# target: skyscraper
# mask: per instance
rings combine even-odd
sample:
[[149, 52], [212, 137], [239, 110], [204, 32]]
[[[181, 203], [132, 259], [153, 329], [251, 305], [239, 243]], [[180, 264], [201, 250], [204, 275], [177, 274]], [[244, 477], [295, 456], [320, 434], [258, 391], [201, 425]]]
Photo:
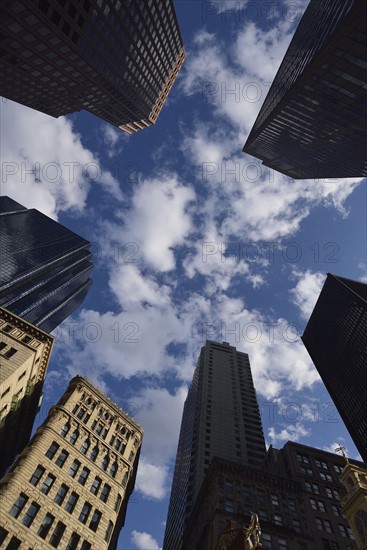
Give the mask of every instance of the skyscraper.
[[367, 88], [365, 74], [367, 67], [367, 3], [363, 0], [311, 0], [301, 20], [243, 149], [247, 153], [261, 159], [265, 165], [294, 179], [313, 178], [365, 177], [367, 173], [367, 160], [364, 142], [367, 120], [366, 104]]
[[0, 544], [5, 543], [7, 548], [15, 550], [21, 547], [46, 549], [59, 548], [90, 550], [95, 548], [112, 550], [116, 548], [119, 533], [124, 523], [128, 499], [133, 491], [143, 433], [141, 426], [124, 412], [85, 378], [78, 376], [72, 379], [66, 391], [57, 404], [51, 408], [46, 419], [0, 484]]
[[352, 438], [364, 461], [367, 463], [367, 285], [360, 282], [333, 275], [329, 273], [302, 337], [303, 342], [343, 420]]
[[50, 0], [20, 0], [2, 3], [2, 16], [0, 21], [1, 41], [0, 69], [2, 74], [1, 95], [55, 117], [85, 109], [130, 134], [155, 123], [176, 77], [185, 59], [185, 54], [172, 0], [75, 0], [54, 2]]
[[53, 337], [21, 319], [0, 306], [0, 450], [0, 478], [29, 441], [34, 421], [42, 399], [42, 390], [44, 380], [47, 370], [54, 339]]
[[231, 461], [237, 464], [260, 466], [265, 456], [265, 445], [256, 393], [253, 384], [248, 354], [236, 351], [234, 347], [225, 342], [221, 344], [211, 341], [207, 341], [201, 352], [184, 407], [165, 534], [164, 550], [178, 550], [182, 548], [184, 530], [213, 457]]
[[0, 200], [0, 304], [18, 316], [47, 332], [51, 332], [82, 303], [91, 284], [90, 276], [93, 266], [89, 242], [35, 209], [28, 209], [4, 195]]

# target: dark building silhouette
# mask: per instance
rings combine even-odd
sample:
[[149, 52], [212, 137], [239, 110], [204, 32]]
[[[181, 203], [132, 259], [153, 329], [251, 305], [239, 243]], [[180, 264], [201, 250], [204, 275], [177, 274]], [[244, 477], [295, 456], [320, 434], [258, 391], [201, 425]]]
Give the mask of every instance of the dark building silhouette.
[[2, 76], [0, 88], [1, 95], [55, 117], [84, 109], [130, 134], [155, 123], [175, 79], [185, 59], [185, 54], [172, 0], [142, 0], [138, 2], [130, 0], [75, 0], [61, 1], [39, 0], [4, 1], [1, 6], [0, 30], [1, 34], [0, 67]]
[[367, 101], [367, 3], [363, 0], [311, 0], [301, 20], [245, 145], [243, 151], [262, 160], [265, 165], [294, 179], [313, 178], [363, 177], [367, 175], [367, 159], [364, 138], [367, 127], [366, 105]]
[[93, 267], [89, 242], [35, 209], [27, 209], [8, 197], [0, 197], [0, 305], [11, 312], [47, 332], [51, 332], [55, 328], [81, 305], [92, 282], [90, 277]]
[[183, 413], [164, 541], [163, 550], [177, 550], [183, 548], [183, 533], [212, 460], [215, 457], [241, 465], [260, 466], [265, 456], [265, 445], [256, 393], [253, 383], [248, 355], [238, 351], [227, 343], [219, 343], [208, 341], [202, 348], [185, 404]]
[[343, 420], [352, 438], [364, 461], [367, 462], [367, 285], [360, 282], [333, 275], [328, 274], [320, 295], [302, 337], [303, 342]]

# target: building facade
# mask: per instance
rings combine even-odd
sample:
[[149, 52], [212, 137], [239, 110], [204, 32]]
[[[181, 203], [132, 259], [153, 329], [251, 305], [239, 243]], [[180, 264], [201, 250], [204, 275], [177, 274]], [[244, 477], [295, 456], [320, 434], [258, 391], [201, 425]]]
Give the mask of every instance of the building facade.
[[0, 522], [0, 542], [6, 548], [15, 550], [21, 547], [29, 547], [33, 550], [59, 548], [86, 550], [97, 548], [116, 549], [118, 536], [124, 522], [128, 500], [133, 491], [143, 433], [141, 426], [124, 412], [85, 378], [77, 376], [71, 380], [68, 388], [57, 404], [51, 408], [47, 417], [28, 445], [0, 483], [0, 507], [2, 512]]
[[328, 274], [320, 295], [303, 334], [302, 339], [307, 350], [364, 461], [367, 462], [367, 378], [366, 374], [367, 356], [367, 285], [363, 283], [330, 274]]
[[207, 341], [201, 351], [185, 404], [183, 413], [164, 540], [163, 550], [182, 550], [183, 534], [188, 520], [212, 460], [215, 456], [238, 464], [257, 466], [261, 464], [265, 456], [265, 445], [256, 393], [253, 383], [248, 355], [238, 351], [227, 343]]
[[2, 35], [0, 68], [2, 75], [0, 95], [56, 117], [84, 109], [130, 134], [155, 123], [175, 79], [185, 59], [185, 53], [172, 0], [142, 0], [138, 2], [130, 0], [72, 0], [56, 3], [49, 0], [20, 0], [2, 3], [1, 31]]
[[34, 421], [42, 399], [42, 389], [50, 358], [54, 338], [50, 335], [11, 313], [0, 306], [0, 450], [0, 479], [12, 463], [18, 453], [20, 453], [29, 441]]
[[367, 468], [362, 468], [350, 463], [347, 458], [344, 469], [340, 475], [340, 479], [344, 484], [346, 492], [341, 501], [341, 511], [347, 518], [356, 539], [358, 550], [367, 550]]
[[0, 304], [16, 315], [47, 332], [51, 332], [55, 328], [81, 305], [92, 282], [90, 277], [93, 267], [89, 242], [35, 209], [28, 209], [6, 196], [1, 196], [0, 201], [0, 233], [1, 237], [0, 260]]
[[301, 20], [243, 149], [247, 153], [258, 158], [267, 166], [295, 179], [309, 179], [351, 177], [365, 177], [367, 173], [367, 161], [363, 137], [367, 123], [367, 85], [365, 77], [367, 66], [367, 7], [364, 0], [311, 0]]

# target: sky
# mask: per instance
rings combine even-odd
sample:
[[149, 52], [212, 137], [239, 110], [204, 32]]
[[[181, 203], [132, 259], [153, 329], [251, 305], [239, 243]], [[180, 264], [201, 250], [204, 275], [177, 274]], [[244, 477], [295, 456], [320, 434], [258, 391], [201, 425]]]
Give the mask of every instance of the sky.
[[35, 424], [39, 426], [75, 374], [85, 375], [143, 425], [145, 433], [135, 490], [129, 504], [125, 526], [119, 540], [119, 549], [161, 550], [183, 405], [199, 353], [206, 339], [226, 341], [249, 354], [267, 444], [280, 448], [289, 440], [333, 451], [337, 443], [342, 443], [352, 458], [360, 457], [300, 339], [328, 272], [367, 282], [366, 233], [366, 182], [359, 179], [293, 180], [264, 167], [259, 161], [241, 151], [308, 1], [275, 2], [175, 0], [175, 5], [187, 58], [155, 126], [129, 136], [85, 111], [56, 119], [2, 98], [1, 103], [1, 145], [2, 167], [1, 194], [7, 194], [25, 206], [39, 210], [91, 241], [94, 261], [93, 284], [81, 308], [55, 330], [56, 341], [44, 389], [45, 398]]

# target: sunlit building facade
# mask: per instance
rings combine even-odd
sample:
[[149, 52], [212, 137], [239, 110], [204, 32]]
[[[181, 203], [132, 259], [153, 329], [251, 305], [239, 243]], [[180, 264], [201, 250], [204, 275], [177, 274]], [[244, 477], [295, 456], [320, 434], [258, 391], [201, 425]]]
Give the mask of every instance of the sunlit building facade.
[[0, 95], [56, 117], [84, 109], [130, 134], [155, 123], [170, 90], [185, 59], [185, 53], [172, 0], [73, 0], [56, 2], [49, 0], [19, 0], [2, 4], [0, 69], [2, 74]]
[[119, 533], [124, 523], [128, 501], [134, 487], [143, 433], [142, 427], [85, 378], [77, 376], [71, 380], [68, 388], [57, 404], [51, 408], [47, 417], [20, 456], [0, 483], [0, 544], [9, 549], [27, 548], [40, 549], [64, 548], [69, 550], [116, 549]]

